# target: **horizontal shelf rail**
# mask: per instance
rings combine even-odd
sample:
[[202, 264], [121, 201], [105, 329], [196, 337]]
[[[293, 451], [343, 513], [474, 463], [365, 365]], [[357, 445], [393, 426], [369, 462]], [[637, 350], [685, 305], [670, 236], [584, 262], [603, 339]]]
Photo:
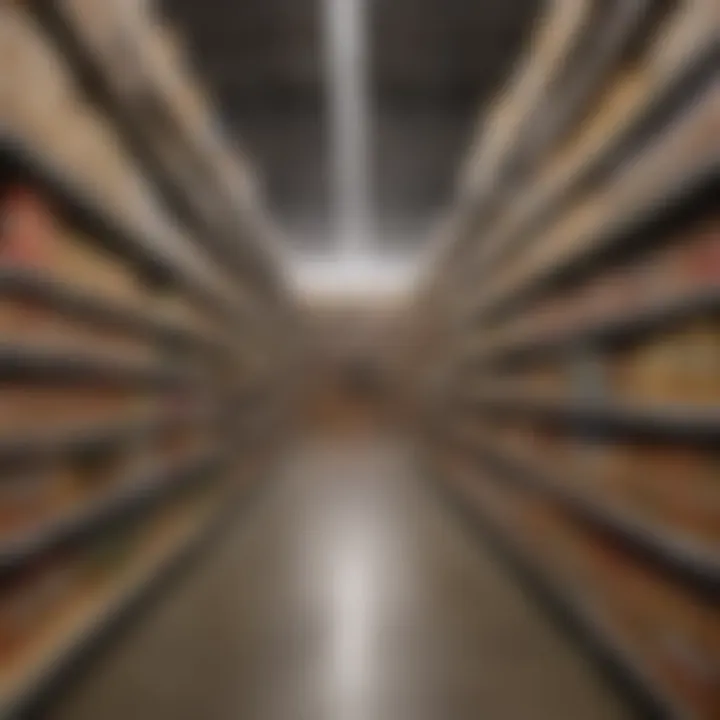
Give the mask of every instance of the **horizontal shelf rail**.
[[56, 547], [87, 538], [113, 523], [122, 520], [136, 512], [142, 511], [165, 499], [171, 492], [208, 475], [223, 460], [223, 453], [214, 452], [189, 461], [185, 460], [173, 467], [135, 472], [132, 477], [120, 482], [116, 489], [97, 500], [84, 505], [75, 512], [71, 512], [59, 519], [45, 523], [39, 529], [33, 529], [12, 537], [0, 539], [0, 574], [6, 574], [24, 566], [29, 562]]
[[701, 408], [689, 405], [659, 405], [644, 407], [615, 403], [567, 400], [537, 397], [518, 391], [489, 391], [458, 398], [458, 402], [463, 408], [474, 409], [485, 407], [556, 423], [563, 423], [585, 431], [589, 428], [604, 432], [648, 436], [669, 440], [706, 443], [720, 440], [720, 409], [713, 407]]
[[704, 597], [720, 599], [720, 550], [683, 535], [660, 527], [620, 508], [610, 506], [607, 501], [590, 497], [589, 491], [571, 489], [573, 485], [582, 485], [547, 469], [536, 465], [528, 458], [520, 458], [509, 449], [500, 450], [489, 442], [475, 438], [461, 441], [454, 439], [466, 452], [470, 452], [505, 478], [517, 484], [542, 493], [581, 520], [619, 541], [633, 553]]
[[594, 318], [590, 321], [574, 322], [563, 329], [516, 333], [514, 337], [473, 350], [468, 349], [463, 355], [462, 365], [482, 366], [515, 361], [526, 361], [558, 355], [576, 349], [605, 347], [624, 342], [692, 318], [720, 313], [720, 288], [709, 288], [650, 303], [645, 307], [634, 307], [621, 314], [613, 313], [604, 318]]
[[15, 382], [26, 382], [44, 384], [66, 383], [74, 386], [91, 385], [103, 385], [161, 390], [177, 388], [193, 388], [199, 385], [200, 380], [197, 374], [180, 369], [170, 369], [158, 364], [120, 360], [109, 353], [94, 353], [60, 349], [0, 343], [0, 385]]

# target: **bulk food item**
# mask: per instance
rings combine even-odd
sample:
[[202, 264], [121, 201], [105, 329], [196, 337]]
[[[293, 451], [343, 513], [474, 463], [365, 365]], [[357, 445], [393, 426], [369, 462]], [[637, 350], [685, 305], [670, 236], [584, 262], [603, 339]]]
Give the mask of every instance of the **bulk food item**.
[[629, 350], [612, 356], [609, 360], [611, 383], [615, 395], [625, 400], [655, 404], [669, 404], [713, 406], [720, 402], [720, 321], [707, 319], [695, 322], [678, 331], [655, 336]]

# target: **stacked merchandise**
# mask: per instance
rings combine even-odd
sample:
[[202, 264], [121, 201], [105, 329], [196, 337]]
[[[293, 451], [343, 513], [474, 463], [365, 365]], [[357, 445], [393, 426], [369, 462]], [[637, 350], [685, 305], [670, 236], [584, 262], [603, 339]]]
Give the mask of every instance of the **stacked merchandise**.
[[[253, 415], [258, 406], [279, 407], [268, 394], [280, 342], [273, 336], [274, 307], [253, 320], [263, 326], [263, 334], [248, 331], [248, 296], [259, 313], [264, 303], [236, 283], [168, 216], [126, 154], [111, 125], [86, 102], [62, 60], [20, 3], [0, 3], [0, 56], [10, 60], [17, 76], [3, 77], [0, 149], [0, 717], [22, 712], [97, 637], [142, 597], [148, 586], [183, 558], [235, 503], [259, 459], [260, 441], [271, 429], [267, 414], [260, 424]], [[254, 408], [243, 410], [242, 397], [255, 393]]]
[[[534, 50], [547, 73], [538, 75], [533, 56], [487, 124], [465, 172], [462, 198], [450, 223], [441, 275], [427, 290], [452, 297], [437, 296], [434, 333], [443, 333], [444, 364], [426, 368], [425, 377], [439, 376], [430, 403], [442, 478], [485, 522], [532, 576], [563, 605], [644, 700], [663, 715], [712, 719], [720, 712], [720, 430], [720, 236], [717, 209], [717, 91], [713, 82], [713, 50], [708, 38], [716, 16], [712, 1], [690, 0], [677, 3], [557, 3]], [[593, 77], [594, 91], [585, 90], [579, 103], [575, 76]], [[563, 31], [551, 63], [543, 39]]]

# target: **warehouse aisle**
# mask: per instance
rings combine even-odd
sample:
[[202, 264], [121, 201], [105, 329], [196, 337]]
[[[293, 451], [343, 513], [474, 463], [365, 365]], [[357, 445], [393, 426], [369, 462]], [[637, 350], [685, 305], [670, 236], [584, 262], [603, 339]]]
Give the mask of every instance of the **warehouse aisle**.
[[282, 475], [224, 538], [116, 643], [51, 713], [52, 720], [189, 720], [206, 719], [309, 720], [438, 720], [488, 719], [609, 720], [626, 716], [619, 703], [582, 658], [523, 595], [476, 539], [417, 477], [411, 451], [398, 439], [365, 435], [306, 441], [284, 461]]

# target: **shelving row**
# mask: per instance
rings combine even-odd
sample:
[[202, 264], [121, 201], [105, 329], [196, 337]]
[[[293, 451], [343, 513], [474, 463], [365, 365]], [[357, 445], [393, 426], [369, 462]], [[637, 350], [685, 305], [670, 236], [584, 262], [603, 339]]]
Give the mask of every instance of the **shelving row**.
[[[716, 598], [720, 593], [720, 538], [707, 497], [712, 491], [713, 476], [720, 458], [714, 449], [683, 446], [671, 449], [640, 441], [623, 445], [615, 444], [610, 437], [583, 436], [538, 429], [525, 419], [489, 423], [486, 419], [470, 418], [448, 433], [448, 443], [456, 443], [459, 451], [474, 457], [512, 485], [532, 488], [580, 520], [606, 533], [629, 551], [656, 565], [660, 571], [676, 577], [703, 595]], [[684, 464], [684, 479], [696, 494], [672, 487], [676, 469]], [[651, 462], [662, 469], [650, 480], [639, 474]]]
[[[262, 472], [284, 416], [282, 397], [293, 339], [279, 330], [289, 311], [262, 245], [274, 241], [258, 219], [263, 214], [242, 161], [219, 137], [198, 138], [198, 123], [211, 122], [210, 111], [187, 73], [175, 63], [140, 3], [38, 2], [0, 4], [0, 57], [17, 71], [4, 86], [0, 116], [0, 718], [21, 717], [174, 567], [185, 561], [190, 550], [237, 505], [239, 497]], [[103, 62], [112, 42], [93, 52], [97, 30], [124, 33], [138, 50], [131, 69]], [[132, 70], [148, 82], [133, 87], [141, 97], [120, 93]], [[156, 128], [138, 145], [127, 120]]]
[[492, 278], [479, 297], [472, 301], [468, 313], [475, 323], [479, 317], [497, 314], [516, 304], [518, 296], [527, 295], [549, 285], [560, 275], [566, 275], [594, 260], [597, 256], [611, 252], [634, 235], [640, 225], [667, 206], [672, 206], [697, 193], [717, 179], [717, 153], [713, 150], [719, 99], [710, 84], [701, 100], [694, 101], [680, 118], [655, 137], [648, 148], [608, 181], [594, 197], [577, 201], [548, 228], [540, 231], [520, 257], [493, 272]]
[[174, 568], [187, 561], [203, 539], [225, 519], [241, 499], [236, 479], [210, 478], [204, 474], [202, 483], [178, 488], [152, 513], [147, 506], [118, 523], [103, 525], [102, 530], [83, 542], [66, 545], [27, 567], [24, 573], [13, 578], [4, 591], [3, 620], [0, 625], [0, 717], [15, 717], [44, 701], [48, 692], [99, 642], [146, 598], [150, 591], [165, 579]]
[[434, 461], [433, 466], [442, 485], [461, 512], [477, 523], [521, 577], [527, 588], [551, 610], [556, 621], [569, 629], [624, 691], [639, 717], [712, 717], [715, 705], [712, 646], [715, 636], [714, 605], [687, 592], [685, 585], [668, 581], [640, 559], [617, 546], [605, 532], [599, 533], [558, 506], [549, 505], [531, 491], [517, 491], [487, 468], [451, 452], [451, 462]]
[[[45, 213], [45, 225], [61, 222], [78, 235], [77, 241], [94, 244], [104, 254], [129, 264], [150, 287], [175, 287], [201, 305], [210, 314], [225, 323], [247, 318], [251, 308], [245, 307], [236, 289], [227, 290], [227, 283], [202, 256], [191, 250], [177, 238], [175, 243], [171, 238], [135, 228], [133, 223], [121, 220], [68, 173], [63, 173], [54, 159], [43, 157], [16, 134], [4, 129], [0, 136], [0, 178], [4, 186], [33, 188], [30, 197], [21, 193], [5, 198], [10, 207], [4, 208], [4, 213]], [[89, 289], [103, 289], [99, 278], [89, 278], [90, 282], [97, 281]], [[136, 299], [135, 305], [125, 309], [138, 311], [142, 306]], [[203, 328], [208, 333], [212, 328]]]
[[[696, 317], [710, 317], [720, 311], [720, 299], [717, 283], [718, 250], [717, 246], [718, 224], [710, 212], [709, 221], [689, 224], [686, 217], [679, 220], [682, 225], [688, 225], [675, 234], [668, 232], [672, 218], [662, 217], [664, 227], [658, 235], [656, 223], [643, 234], [635, 234], [628, 261], [582, 285], [575, 281], [550, 289], [522, 314], [494, 327], [488, 327], [482, 337], [464, 349], [459, 362], [476, 365], [513, 362], [562, 354], [580, 348], [618, 345], [658, 329], [677, 326]], [[649, 256], [638, 253], [643, 238], [649, 237], [658, 249]], [[693, 197], [695, 204], [715, 196], [718, 189], [717, 182], [710, 182], [705, 195]], [[691, 211], [697, 216], [701, 211], [689, 207], [685, 214]]]
[[[714, 39], [715, 10], [711, 0], [690, 0], [671, 4], [607, 2], [554, 3], [513, 80], [482, 123], [466, 164], [460, 200], [453, 212], [456, 228], [463, 228], [447, 241], [453, 251], [467, 251], [460, 256], [466, 270], [465, 280], [473, 285], [484, 272], [493, 270], [507, 252], [534, 241], [539, 230], [558, 220], [578, 199], [601, 188], [614, 175], [638, 161], [658, 131], [673, 124], [674, 118], [711, 87], [717, 55]], [[599, 62], [605, 33], [614, 58], [596, 77], [589, 94], [577, 93], [565, 75], [574, 75], [587, 92], [587, 71]], [[514, 156], [523, 155], [524, 144], [536, 144], [536, 150], [517, 167], [511, 168]], [[567, 103], [576, 105], [575, 123], [568, 123], [561, 107]], [[551, 127], [553, 140], [544, 136]]]
[[[421, 302], [424, 319], [416, 345], [429, 348], [415, 359], [417, 404], [426, 411], [439, 479], [495, 533], [565, 612], [575, 615], [587, 634], [661, 717], [714, 718], [718, 711], [720, 552], [720, 241], [717, 210], [720, 171], [717, 141], [718, 96], [714, 77], [718, 49], [710, 40], [716, 10], [705, 0], [673, 3], [554, 3], [526, 60], [471, 150], [460, 198], [444, 229], [445, 253], [437, 274], [429, 278]], [[599, 67], [593, 92], [579, 93], [575, 80]], [[453, 480], [455, 462], [467, 465], [461, 483]]]
[[[28, 13], [46, 35], [101, 116], [110, 117], [125, 150], [148, 179], [165, 209], [195, 236], [204, 237], [204, 252], [231, 276], [260, 293], [276, 296], [282, 289], [276, 265], [279, 258], [277, 232], [263, 210], [252, 171], [229, 138], [224, 136], [207, 96], [190, 69], [180, 44], [149, 3], [99, 3], [94, 0], [64, 0], [58, 3], [33, 0], [26, 5]], [[246, 295], [245, 302], [253, 302], [253, 294]]]

